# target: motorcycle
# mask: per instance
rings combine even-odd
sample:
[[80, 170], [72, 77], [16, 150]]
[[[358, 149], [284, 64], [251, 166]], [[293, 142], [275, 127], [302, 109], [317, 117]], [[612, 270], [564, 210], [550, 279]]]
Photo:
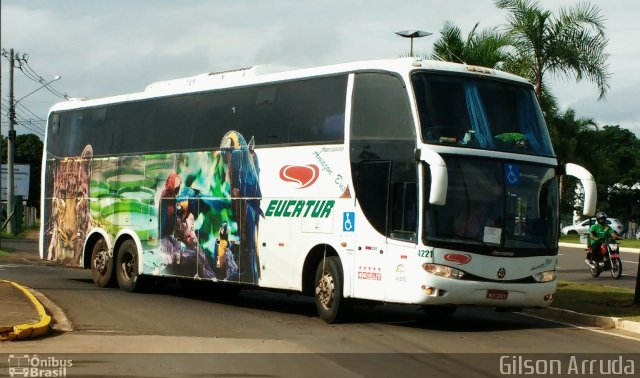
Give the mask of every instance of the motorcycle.
[[588, 254], [588, 258], [584, 261], [590, 269], [591, 274], [593, 277], [597, 277], [604, 271], [610, 271], [611, 275], [614, 279], [620, 279], [622, 274], [622, 263], [619, 254], [619, 245], [614, 238], [610, 238], [601, 244], [600, 251], [602, 258], [597, 264], [592, 260], [590, 248]]

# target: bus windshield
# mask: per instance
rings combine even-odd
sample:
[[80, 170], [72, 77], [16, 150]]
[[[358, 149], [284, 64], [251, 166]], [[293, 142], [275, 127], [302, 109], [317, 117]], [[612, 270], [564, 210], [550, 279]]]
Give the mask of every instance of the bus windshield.
[[455, 243], [458, 248], [480, 253], [492, 253], [497, 250], [512, 251], [517, 255], [553, 253], [557, 244], [558, 232], [557, 214], [558, 184], [554, 169], [550, 167], [523, 163], [485, 159], [470, 159], [460, 156], [445, 155], [449, 181], [446, 206], [428, 206], [424, 239], [430, 244], [435, 245], [439, 242]]
[[421, 123], [422, 136], [424, 143], [458, 146], [548, 156], [554, 156], [549, 136], [540, 109], [530, 86], [468, 75], [436, 74], [419, 72], [411, 76]]

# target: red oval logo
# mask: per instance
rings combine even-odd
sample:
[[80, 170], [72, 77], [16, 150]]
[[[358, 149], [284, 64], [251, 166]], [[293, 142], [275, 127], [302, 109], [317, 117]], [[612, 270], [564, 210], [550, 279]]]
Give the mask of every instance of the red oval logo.
[[443, 258], [447, 261], [454, 262], [458, 264], [462, 265], [466, 264], [470, 262], [472, 258], [471, 255], [465, 254], [445, 254]]
[[294, 182], [299, 184], [301, 186], [297, 189], [305, 188], [311, 186], [318, 179], [319, 175], [319, 167], [313, 164], [310, 164], [305, 166], [299, 166], [291, 165], [283, 166], [280, 171], [280, 177], [283, 181], [290, 182]]

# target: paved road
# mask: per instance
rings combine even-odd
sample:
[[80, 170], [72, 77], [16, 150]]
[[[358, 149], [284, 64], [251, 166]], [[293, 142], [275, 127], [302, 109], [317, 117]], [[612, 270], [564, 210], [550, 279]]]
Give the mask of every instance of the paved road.
[[[131, 294], [115, 289], [99, 289], [92, 283], [89, 271], [42, 265], [0, 264], [0, 278], [18, 281], [43, 293], [65, 311], [75, 331], [44, 339], [0, 345], [0, 372], [7, 360], [2, 354], [36, 353], [74, 360], [75, 365], [68, 375], [153, 376], [248, 376], [414, 376], [418, 373], [451, 377], [500, 376], [506, 369], [517, 368], [518, 355], [545, 361], [574, 356], [578, 361], [622, 356], [625, 360], [633, 358], [637, 374], [640, 368], [640, 338], [622, 331], [606, 331], [577, 328], [515, 313], [497, 313], [487, 309], [465, 308], [458, 311], [452, 320], [443, 322], [429, 319], [416, 307], [390, 305], [356, 309], [357, 322], [327, 326], [317, 316], [312, 298], [255, 290], [243, 290], [236, 297], [225, 299], [208, 292], [187, 291], [170, 281], [158, 286], [152, 292]], [[216, 354], [186, 355], [182, 352], [203, 352]], [[564, 376], [570, 361], [562, 361]], [[568, 252], [563, 251], [562, 264]], [[615, 355], [596, 354], [605, 351]]]
[[596, 284], [615, 287], [630, 288], [635, 288], [636, 280], [638, 273], [638, 260], [640, 257], [638, 253], [624, 252], [620, 253], [623, 266], [623, 275], [619, 280], [613, 279], [610, 272], [602, 272], [600, 276], [596, 278], [592, 277], [584, 261], [586, 253], [583, 246], [574, 248], [560, 247], [558, 274], [559, 279], [569, 281], [591, 284]]
[[[500, 352], [579, 352], [609, 350], [638, 351], [638, 343], [578, 330], [518, 314], [498, 313], [485, 309], [467, 308], [457, 312], [454, 320], [446, 324], [428, 320], [417, 307], [388, 305], [371, 308], [361, 307], [356, 310], [358, 322], [344, 325], [325, 325], [317, 316], [312, 298], [258, 290], [243, 290], [234, 298], [225, 300], [211, 293], [196, 293], [187, 291], [170, 281], [156, 287], [152, 292], [133, 294], [114, 289], [100, 289], [92, 283], [89, 271], [51, 266], [34, 266], [14, 264], [0, 266], [0, 277], [21, 282], [43, 293], [64, 310], [76, 330], [84, 333], [205, 337], [273, 339], [292, 341], [313, 352]], [[585, 338], [579, 343], [575, 337]], [[216, 285], [209, 289], [215, 293]]]

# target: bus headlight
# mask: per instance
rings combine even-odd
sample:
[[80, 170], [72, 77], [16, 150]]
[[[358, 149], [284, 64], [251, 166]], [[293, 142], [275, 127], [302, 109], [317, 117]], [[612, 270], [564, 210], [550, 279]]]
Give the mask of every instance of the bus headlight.
[[465, 274], [466, 273], [458, 269], [447, 266], [436, 264], [428, 263], [424, 263], [422, 266], [425, 271], [431, 274], [442, 277], [460, 279], [464, 277]]
[[556, 275], [555, 271], [546, 271], [542, 272], [536, 273], [533, 276], [534, 280], [541, 283], [548, 282], [552, 281], [556, 279]]

